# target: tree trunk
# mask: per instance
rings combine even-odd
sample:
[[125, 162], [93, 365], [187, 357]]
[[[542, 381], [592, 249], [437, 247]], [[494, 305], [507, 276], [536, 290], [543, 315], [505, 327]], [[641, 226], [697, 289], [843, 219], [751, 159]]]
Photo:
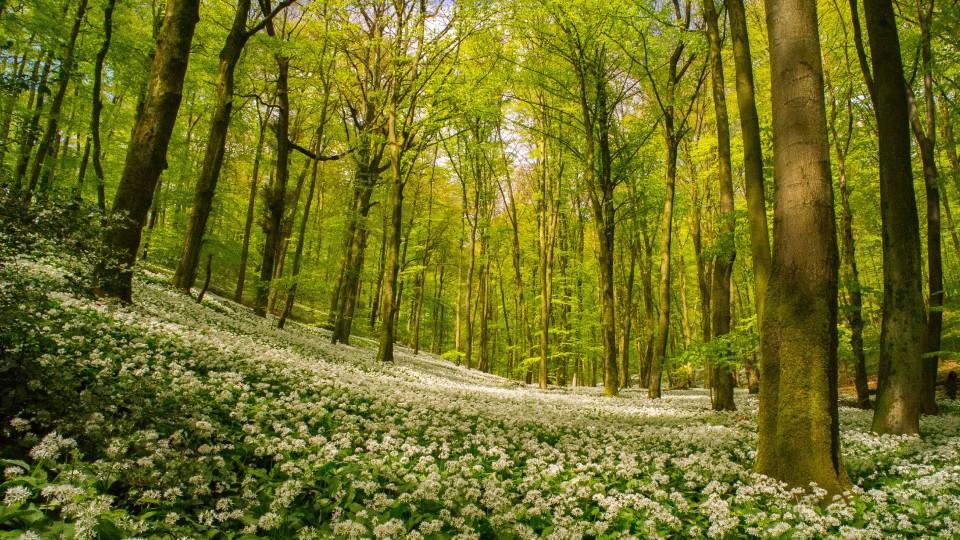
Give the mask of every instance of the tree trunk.
[[837, 323], [838, 260], [824, 100], [824, 92], [816, 4], [802, 0], [768, 0], [766, 7], [772, 81], [775, 184], [774, 198], [773, 265], [765, 301], [761, 342], [761, 381], [758, 426], [757, 471], [803, 489], [813, 481], [830, 494], [842, 493], [849, 485], [840, 454], [837, 394]]
[[667, 170], [661, 230], [661, 255], [658, 300], [659, 315], [648, 389], [648, 397], [656, 399], [661, 398], [661, 391], [662, 373], [667, 351], [670, 316], [670, 287], [672, 228], [672, 220], [676, 177], [677, 149], [678, 143], [672, 135], [672, 129], [668, 129], [668, 134], [666, 138], [667, 152]]
[[398, 125], [396, 102], [388, 113], [387, 127], [388, 131], [388, 149], [390, 160], [390, 171], [391, 179], [388, 211], [390, 217], [386, 237], [387, 243], [383, 290], [381, 300], [383, 307], [383, 323], [381, 327], [379, 349], [377, 359], [381, 362], [393, 362], [393, 344], [395, 339], [397, 314], [399, 306], [399, 297], [397, 289], [397, 280], [401, 264], [400, 255], [403, 223], [402, 216], [405, 180], [402, 168], [403, 149], [405, 145], [404, 135], [398, 131], [403, 127]]
[[[910, 116], [894, 10], [890, 0], [870, 0], [865, 6], [873, 69], [871, 78], [861, 40], [857, 40], [857, 50], [863, 72], [874, 103], [879, 139], [879, 160], [884, 292], [881, 328], [878, 389], [872, 429], [879, 433], [914, 434], [919, 433], [919, 398], [922, 386], [920, 358], [922, 354], [925, 329], [918, 216], [913, 185], [909, 129]], [[859, 34], [855, 0], [851, 0], [855, 39]]]
[[912, 128], [919, 147], [923, 171], [926, 198], [927, 248], [928, 307], [927, 322], [921, 373], [920, 409], [923, 414], [939, 414], [935, 396], [939, 358], [942, 335], [944, 294], [943, 279], [940, 210], [939, 177], [936, 160], [936, 105], [933, 87], [931, 33], [931, 23], [934, 0], [918, 0], [917, 4], [921, 35], [920, 53], [926, 115], [926, 125], [921, 124], [912, 88], [908, 86], [908, 101]]
[[764, 301], [771, 268], [770, 244], [766, 211], [761, 137], [755, 95], [751, 51], [743, 0], [723, 0], [728, 14], [736, 75], [736, 88], [743, 146], [744, 181], [746, 194], [747, 216], [750, 229], [750, 241], [755, 292], [754, 302], [756, 309], [758, 330], [762, 325], [761, 317], [764, 311]]
[[[725, 97], [723, 65], [719, 23], [714, 0], [703, 0], [704, 16], [706, 22], [714, 106], [716, 121], [720, 216], [717, 252], [714, 262], [711, 297], [712, 307], [712, 334], [716, 339], [729, 333], [731, 324], [731, 288], [732, 272], [736, 254], [735, 241], [734, 193], [731, 166], [729, 125]], [[712, 409], [719, 411], [735, 411], [733, 366], [729, 351], [724, 350], [725, 358], [719, 358], [714, 368], [711, 393]]]
[[[858, 406], [863, 409], [871, 409], [863, 341], [863, 333], [864, 323], [862, 313], [863, 306], [860, 279], [857, 265], [852, 212], [850, 201], [851, 188], [847, 185], [846, 160], [853, 134], [854, 120], [851, 97], [849, 93], [842, 98], [837, 97], [828, 80], [829, 92], [832, 100], [829, 121], [836, 157], [838, 183], [841, 199], [841, 281], [845, 289], [847, 308], [845, 318], [850, 331], [850, 344], [854, 359], [855, 371], [854, 381], [857, 395]], [[842, 137], [837, 126], [838, 116], [838, 106], [846, 107], [847, 120], [845, 133]]]
[[24, 188], [23, 183], [36, 139], [46, 94], [45, 90], [53, 62], [53, 56], [52, 51], [47, 53], [39, 80], [33, 79], [36, 83], [31, 93], [31, 98], [35, 97], [35, 101], [32, 114], [20, 132], [19, 154], [14, 174], [15, 187], [18, 192]]
[[[304, 246], [309, 217], [318, 175], [318, 159], [312, 159], [310, 182], [298, 233], [297, 241], [294, 253], [293, 266], [291, 274], [292, 281], [287, 293], [284, 307], [278, 321], [278, 327], [282, 329], [294, 306]], [[325, 123], [325, 117], [321, 122], [321, 126], [315, 149], [318, 155], [322, 146], [322, 127]]]
[[[47, 126], [40, 142], [31, 172], [27, 189], [24, 195], [24, 201], [29, 202], [36, 188], [48, 154], [55, 145], [55, 140], [58, 135], [60, 113], [70, 80], [74, 62], [74, 56], [77, 40], [86, 12], [88, 0], [80, 0], [61, 63], [60, 64], [58, 85], [48, 112]], [[52, 154], [56, 157], [56, 148]]]
[[118, 297], [125, 302], [131, 302], [133, 266], [136, 259], [146, 214], [151, 204], [156, 183], [166, 164], [167, 148], [181, 102], [183, 83], [189, 58], [190, 47], [199, 14], [199, 0], [170, 0], [160, 32], [151, 70], [150, 90], [145, 99], [143, 108], [134, 125], [123, 171], [111, 212], [118, 221], [117, 225], [106, 234], [105, 241], [115, 254], [116, 260], [102, 261], [98, 268], [98, 289], [104, 294]]
[[206, 264], [205, 277], [201, 290], [200, 290], [196, 300], [199, 305], [202, 301], [209, 287], [211, 279], [212, 273], [212, 262], [213, 254], [208, 252], [208, 256]]
[[256, 197], [259, 180], [259, 171], [263, 150], [266, 127], [268, 116], [261, 120], [254, 160], [246, 213], [237, 283], [233, 299], [238, 303], [242, 303], [249, 252], [249, 246], [254, 218]]
[[[261, 317], [266, 317], [270, 289], [274, 274], [278, 249], [282, 239], [284, 210], [289, 172], [289, 127], [290, 111], [288, 87], [289, 75], [289, 58], [278, 54], [274, 56], [277, 64], [277, 81], [276, 85], [278, 108], [276, 135], [277, 140], [276, 155], [277, 160], [276, 173], [265, 195], [265, 202], [268, 216], [265, 222], [265, 240], [260, 279], [257, 285], [257, 292], [254, 310], [255, 314]], [[272, 35], [271, 26], [268, 25], [268, 33]]]
[[110, 49], [112, 34], [112, 16], [116, 0], [107, 0], [103, 10], [103, 23], [104, 37], [95, 59], [94, 76], [92, 88], [91, 131], [93, 162], [93, 166], [97, 182], [97, 204], [102, 213], [106, 213], [105, 192], [105, 178], [101, 160], [102, 148], [100, 133], [100, 119], [103, 106], [102, 93], [102, 81], [105, 59]]
[[378, 318], [386, 265], [388, 238], [391, 222], [391, 212], [383, 212], [383, 219], [379, 259], [376, 283], [370, 302], [370, 306], [369, 327], [371, 331], [375, 329]]
[[246, 27], [251, 0], [238, 0], [233, 22], [224, 45], [220, 51], [216, 87], [216, 96], [200, 174], [196, 186], [180, 259], [173, 278], [173, 286], [188, 294], [196, 278], [202, 244], [225, 154], [226, 140], [233, 107], [234, 81], [235, 69], [244, 46], [249, 36]]
[[633, 292], [638, 252], [638, 242], [631, 239], [628, 243], [629, 255], [629, 267], [626, 271], [625, 282], [622, 289], [621, 298], [621, 310], [622, 328], [620, 339], [619, 352], [621, 356], [619, 370], [619, 386], [623, 388], [630, 388], [630, 345], [633, 317]]

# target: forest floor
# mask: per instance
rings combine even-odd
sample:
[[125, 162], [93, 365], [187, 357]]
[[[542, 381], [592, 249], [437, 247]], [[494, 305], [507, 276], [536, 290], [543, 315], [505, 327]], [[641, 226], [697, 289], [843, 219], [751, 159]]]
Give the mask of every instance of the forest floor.
[[703, 390], [673, 391], [654, 401], [633, 389], [611, 400], [592, 388], [538, 390], [506, 379], [469, 370], [430, 355], [399, 349], [396, 364], [379, 365], [369, 344], [331, 346], [325, 331], [292, 322], [283, 330], [229, 300], [209, 294], [201, 306], [168, 286], [168, 275], [145, 272], [136, 277], [134, 305], [125, 307], [84, 297], [64, 259], [45, 256], [7, 260], [0, 275], [0, 315], [6, 327], [0, 336], [22, 378], [13, 391], [21, 400], [1, 427], [0, 538], [76, 537], [285, 538], [737, 538], [746, 536], [804, 538], [957, 537], [960, 533], [960, 417], [956, 403], [943, 401], [944, 415], [923, 419], [924, 438], [879, 436], [869, 433], [870, 411], [841, 408], [843, 456], [853, 487], [846, 496], [818, 503], [821, 493], [789, 489], [753, 472], [756, 398], [738, 392], [736, 413], [714, 413]]

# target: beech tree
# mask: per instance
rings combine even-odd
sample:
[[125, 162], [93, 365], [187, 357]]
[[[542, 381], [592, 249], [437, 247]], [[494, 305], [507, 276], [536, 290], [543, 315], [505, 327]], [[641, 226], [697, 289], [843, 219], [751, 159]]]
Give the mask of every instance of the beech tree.
[[105, 243], [112, 252], [109, 259], [102, 261], [97, 272], [97, 289], [100, 293], [117, 297], [126, 302], [131, 302], [133, 269], [147, 212], [151, 205], [157, 181], [166, 164], [167, 149], [182, 98], [182, 91], [190, 54], [190, 47], [199, 16], [199, 0], [170, 0], [160, 29], [152, 63], [149, 87], [140, 113], [134, 125], [122, 175], [117, 190], [111, 212], [116, 224], [105, 236]]
[[758, 414], [757, 470], [794, 486], [806, 487], [812, 481], [830, 493], [841, 493], [849, 483], [840, 456], [839, 423], [837, 396], [837, 327], [838, 258], [817, 13], [816, 4], [799, 0], [769, 0], [766, 5], [766, 20], [769, 39], [774, 140], [774, 194], [773, 265], [765, 301], [761, 339], [760, 408]]

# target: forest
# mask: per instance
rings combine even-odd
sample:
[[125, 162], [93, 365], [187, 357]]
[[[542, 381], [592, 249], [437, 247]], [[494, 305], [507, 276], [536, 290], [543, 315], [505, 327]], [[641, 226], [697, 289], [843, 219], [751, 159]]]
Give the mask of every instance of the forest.
[[960, 117], [960, 3], [945, 0], [0, 0], [0, 463], [0, 538], [955, 538], [960, 537], [960, 403], [956, 402], [960, 236], [949, 199], [960, 194], [960, 159], [952, 121]]

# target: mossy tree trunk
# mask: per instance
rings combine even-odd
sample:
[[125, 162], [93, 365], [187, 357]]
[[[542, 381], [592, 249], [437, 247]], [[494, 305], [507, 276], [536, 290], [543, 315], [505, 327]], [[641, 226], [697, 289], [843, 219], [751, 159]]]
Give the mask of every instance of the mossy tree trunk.
[[806, 487], [813, 481], [830, 493], [840, 493], [850, 485], [841, 461], [837, 396], [837, 328], [838, 256], [825, 112], [823, 81], [816, 4], [805, 0], [767, 0], [766, 11], [772, 81], [775, 185], [774, 194], [773, 267], [766, 296], [761, 337], [762, 360], [758, 432], [757, 471], [795, 486]]
[[146, 214], [151, 205], [156, 184], [166, 164], [167, 147], [175, 124], [182, 97], [182, 92], [194, 31], [199, 18], [199, 0], [171, 0], [167, 5], [152, 64], [149, 88], [142, 109], [134, 125], [122, 175], [118, 186], [111, 213], [119, 222], [106, 234], [105, 241], [117, 257], [117, 261], [102, 261], [98, 268], [98, 288], [102, 293], [117, 297], [126, 302], [131, 300], [133, 267], [139, 247]]

